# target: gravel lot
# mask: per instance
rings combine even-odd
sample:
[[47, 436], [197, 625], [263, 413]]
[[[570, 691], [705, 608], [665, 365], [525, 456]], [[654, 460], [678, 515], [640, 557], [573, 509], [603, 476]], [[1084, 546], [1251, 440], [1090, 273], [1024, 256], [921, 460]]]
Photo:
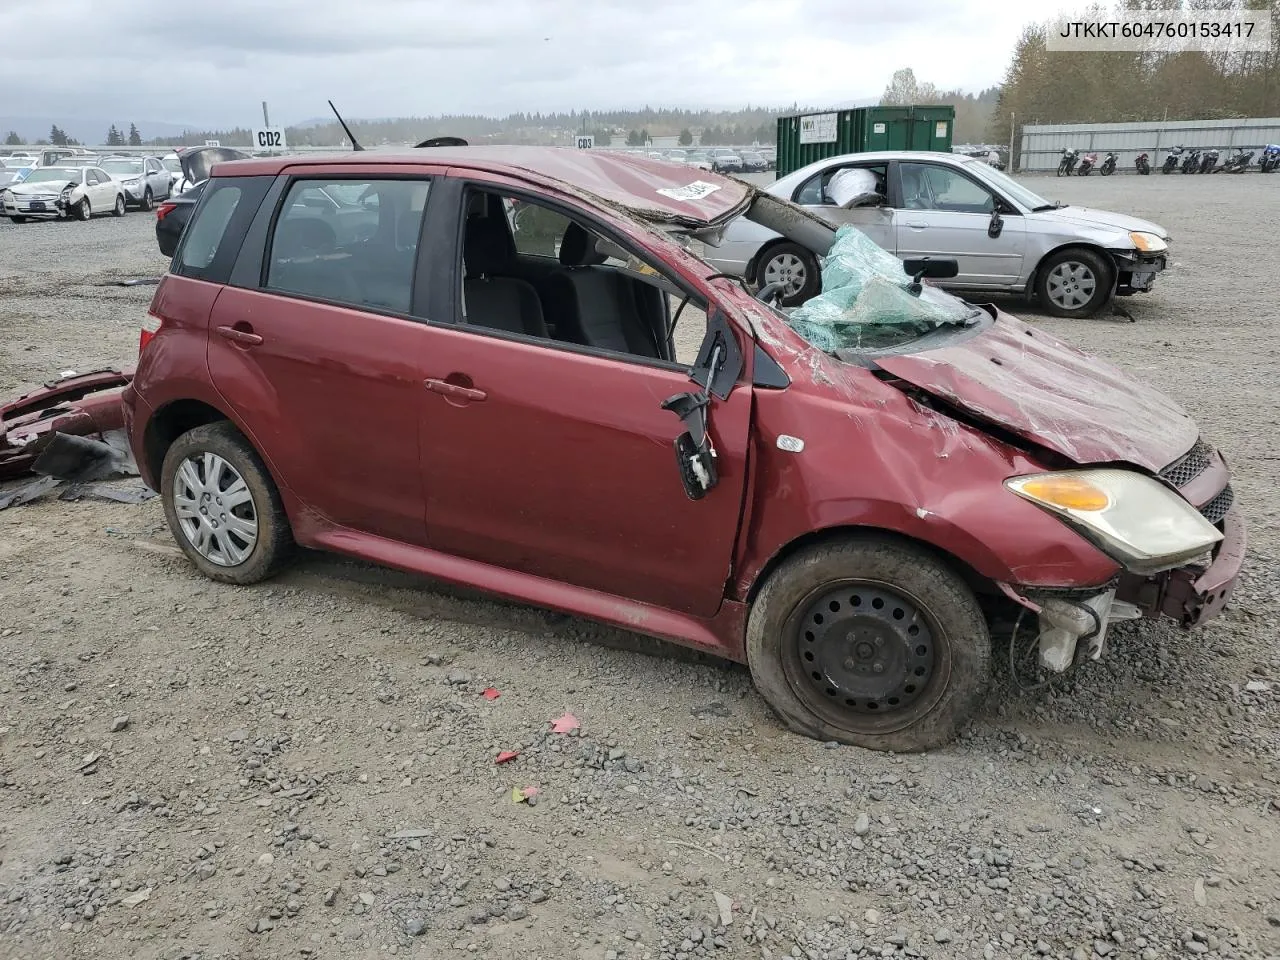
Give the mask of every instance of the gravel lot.
[[[279, 580], [244, 590], [204, 581], [176, 554], [156, 501], [139, 506], [49, 500], [0, 512], [0, 957], [82, 958], [474, 956], [535, 958], [850, 957], [1280, 957], [1280, 557], [1277, 299], [1271, 211], [1280, 208], [1280, 177], [1037, 179], [1049, 197], [1150, 216], [1173, 230], [1176, 265], [1151, 295], [1124, 303], [1136, 320], [1035, 321], [1125, 366], [1183, 401], [1231, 462], [1251, 526], [1251, 557], [1233, 609], [1198, 633], [1148, 623], [1116, 627], [1111, 655], [1048, 693], [1022, 696], [1001, 687], [964, 738], [950, 749], [905, 758], [826, 746], [787, 734], [754, 693], [745, 671], [582, 621], [476, 597], [338, 558], [311, 555]], [[68, 369], [131, 361], [151, 290], [102, 285], [163, 270], [148, 215], [0, 228], [0, 398]], [[548, 732], [566, 711], [581, 721], [568, 735]], [[533, 802], [514, 803], [512, 789], [539, 787]], [[494, 764], [500, 750], [521, 751], [515, 762]]]

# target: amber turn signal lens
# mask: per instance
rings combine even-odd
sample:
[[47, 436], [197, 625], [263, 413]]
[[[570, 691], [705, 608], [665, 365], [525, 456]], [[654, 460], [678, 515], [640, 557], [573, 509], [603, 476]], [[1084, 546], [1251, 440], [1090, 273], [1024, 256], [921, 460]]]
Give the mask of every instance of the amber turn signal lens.
[[1068, 474], [1058, 474], [1031, 478], [1020, 483], [1021, 491], [1027, 496], [1065, 510], [1093, 512], [1106, 510], [1111, 504], [1111, 499], [1105, 491], [1086, 479]]

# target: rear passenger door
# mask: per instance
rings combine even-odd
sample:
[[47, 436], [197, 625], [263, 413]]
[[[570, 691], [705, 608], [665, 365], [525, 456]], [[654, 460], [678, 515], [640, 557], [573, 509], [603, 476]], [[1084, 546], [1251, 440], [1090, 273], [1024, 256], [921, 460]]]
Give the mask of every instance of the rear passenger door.
[[[209, 365], [213, 382], [262, 450], [269, 451], [276, 474], [298, 498], [335, 525], [420, 546], [425, 538], [420, 436], [422, 410], [429, 396], [422, 381], [433, 370], [426, 313], [427, 284], [418, 279], [418, 245], [432, 178], [409, 174], [338, 174], [329, 167], [277, 180], [250, 227], [227, 288], [217, 298], [210, 325]], [[215, 187], [188, 233], [193, 233], [218, 202], [220, 189]]]

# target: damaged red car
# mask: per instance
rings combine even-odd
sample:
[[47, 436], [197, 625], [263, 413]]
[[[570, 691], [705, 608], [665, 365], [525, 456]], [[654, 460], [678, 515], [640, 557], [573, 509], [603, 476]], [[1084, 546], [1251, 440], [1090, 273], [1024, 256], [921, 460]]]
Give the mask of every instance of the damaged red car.
[[[123, 393], [128, 432], [141, 475], [161, 496], [176, 542], [208, 577], [247, 585], [280, 570], [295, 544], [339, 552], [687, 644], [748, 664], [759, 691], [792, 729], [817, 738], [898, 751], [931, 748], [949, 740], [981, 701], [997, 653], [1051, 672], [1103, 654], [1114, 620], [1166, 616], [1192, 627], [1224, 608], [1243, 560], [1245, 536], [1223, 461], [1174, 402], [1120, 372], [993, 308], [964, 303], [928, 283], [955, 263], [885, 261], [862, 238], [739, 181], [652, 158], [550, 148], [440, 147], [412, 153], [254, 159], [217, 165], [153, 301], [134, 378]], [[789, 313], [775, 307], [780, 292], [718, 274], [697, 254], [738, 217], [753, 219], [824, 258], [823, 293]]]

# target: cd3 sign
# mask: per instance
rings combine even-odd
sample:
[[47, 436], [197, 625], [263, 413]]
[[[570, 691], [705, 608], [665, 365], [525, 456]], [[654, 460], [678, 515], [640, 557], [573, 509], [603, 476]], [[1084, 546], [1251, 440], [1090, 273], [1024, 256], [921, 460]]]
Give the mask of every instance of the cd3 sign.
[[252, 146], [255, 151], [277, 151], [286, 149], [284, 127], [258, 127], [252, 130]]

